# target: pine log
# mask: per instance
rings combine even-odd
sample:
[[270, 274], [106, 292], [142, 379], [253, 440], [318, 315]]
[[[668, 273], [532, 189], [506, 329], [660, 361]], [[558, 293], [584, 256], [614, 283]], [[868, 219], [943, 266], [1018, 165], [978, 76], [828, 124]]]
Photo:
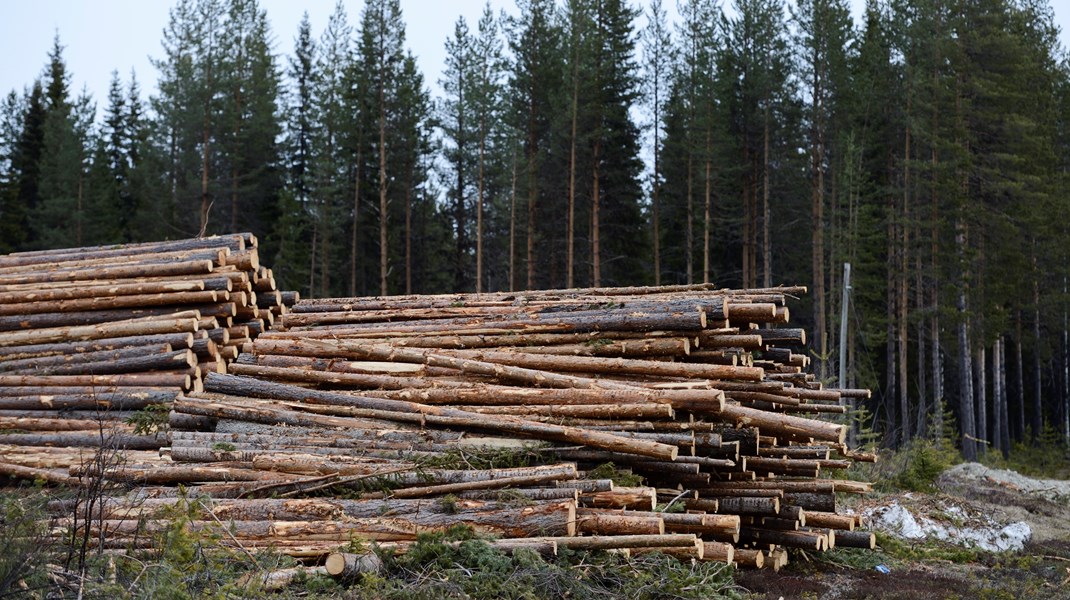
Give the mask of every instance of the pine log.
[[6, 347], [30, 344], [40, 344], [142, 335], [195, 332], [199, 328], [198, 319], [181, 316], [140, 318], [93, 325], [0, 332], [0, 347]]
[[349, 553], [332, 553], [327, 558], [324, 565], [326, 573], [337, 578], [350, 580], [358, 578], [366, 574], [378, 574], [383, 568], [382, 560], [374, 553], [357, 554]]
[[718, 418], [744, 426], [756, 426], [764, 432], [770, 432], [799, 439], [815, 439], [843, 443], [846, 436], [846, 428], [841, 425], [786, 415], [772, 413], [740, 406], [726, 405], [717, 415]]
[[362, 397], [300, 388], [255, 380], [245, 377], [227, 375], [209, 374], [205, 381], [210, 391], [308, 402], [317, 400], [325, 403], [394, 412], [397, 420], [412, 422], [411, 417], [403, 417], [407, 414], [418, 416], [418, 421], [433, 425], [469, 427], [502, 431], [536, 438], [582, 444], [597, 448], [636, 454], [662, 459], [673, 460], [678, 454], [678, 447], [641, 440], [633, 440], [598, 432], [563, 426], [537, 423], [510, 417], [499, 417], [446, 409], [403, 401]]
[[[404, 515], [363, 518], [351, 518], [341, 521], [229, 521], [224, 525], [232, 536], [240, 540], [268, 540], [347, 541], [354, 537], [378, 541], [415, 541], [418, 534], [446, 530], [459, 524], [468, 526], [478, 533], [503, 537], [570, 536], [575, 534], [575, 505], [571, 500], [520, 507], [502, 507], [486, 511], [443, 513], [427, 511]], [[169, 521], [103, 520], [93, 522], [93, 528], [101, 527], [112, 536], [156, 533], [174, 525]], [[216, 531], [221, 526], [216, 520], [191, 521], [187, 526], [190, 530], [208, 532]]]
[[850, 531], [837, 529], [836, 534], [836, 545], [840, 547], [859, 548], [872, 550], [876, 548], [876, 539], [874, 533], [867, 531]]
[[147, 276], [172, 275], [204, 275], [212, 272], [215, 264], [210, 260], [197, 260], [186, 262], [167, 262], [125, 265], [117, 265], [64, 270], [28, 272], [11, 275], [0, 275], [0, 285], [38, 283], [57, 281], [79, 281], [115, 278], [135, 278]]
[[577, 532], [581, 534], [594, 535], [659, 535], [665, 533], [665, 522], [657, 516], [647, 516], [627, 515], [596, 509], [581, 508], [576, 511]]
[[172, 306], [221, 302], [229, 300], [229, 292], [211, 291], [187, 291], [150, 294], [115, 296], [103, 296], [62, 300], [49, 300], [8, 304], [0, 304], [0, 316], [15, 315], [30, 315], [44, 313], [62, 313], [156, 306]]
[[703, 543], [704, 549], [702, 559], [707, 562], [724, 562], [730, 565], [735, 561], [735, 549], [733, 545], [728, 543], [704, 541]]
[[765, 565], [765, 556], [763, 552], [759, 550], [739, 548], [735, 548], [733, 559], [737, 565], [762, 569]]

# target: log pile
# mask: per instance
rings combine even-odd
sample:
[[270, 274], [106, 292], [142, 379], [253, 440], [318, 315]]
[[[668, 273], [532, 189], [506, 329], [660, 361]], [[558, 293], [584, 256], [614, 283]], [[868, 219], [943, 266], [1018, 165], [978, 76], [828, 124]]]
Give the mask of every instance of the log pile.
[[[145, 433], [153, 429], [151, 421], [162, 414], [164, 423], [170, 406], [182, 392], [200, 391], [205, 373], [224, 372], [244, 344], [272, 325], [298, 297], [278, 292], [271, 270], [260, 265], [256, 237], [249, 233], [197, 239], [16, 253], [0, 256], [0, 433], [0, 475], [38, 468], [37, 476], [52, 480], [64, 477], [48, 470], [77, 465], [85, 449], [102, 446], [101, 431], [107, 431], [109, 444], [135, 452], [153, 451], [168, 444], [165, 438]], [[209, 428], [208, 419], [190, 418], [181, 423], [185, 428]]]
[[[0, 429], [0, 476], [37, 479], [65, 485], [122, 490], [86, 505], [57, 502], [58, 527], [86, 530], [111, 549], [130, 549], [154, 543], [176, 511], [193, 505], [188, 528], [215, 532], [220, 543], [248, 551], [268, 547], [298, 557], [325, 559], [327, 572], [353, 570], [362, 560], [336, 552], [356, 538], [404, 552], [419, 534], [464, 523], [504, 550], [604, 549], [633, 554], [656, 551], [684, 558], [777, 569], [787, 561], [786, 548], [874, 547], [855, 516], [837, 514], [837, 493], [865, 493], [871, 486], [837, 476], [854, 461], [876, 459], [845, 446], [845, 399], [869, 395], [865, 390], [827, 389], [809, 373], [804, 331], [789, 327], [788, 300], [804, 288], [719, 290], [704, 286], [593, 289], [495, 294], [305, 300], [277, 292], [269, 271], [259, 265], [255, 238], [247, 234], [197, 240], [0, 256]], [[159, 432], [146, 432], [136, 421], [158, 406]]]
[[[550, 553], [561, 547], [666, 552], [680, 557], [779, 568], [786, 560], [788, 546], [820, 551], [837, 546], [873, 547], [874, 539], [853, 516], [837, 514], [836, 493], [866, 493], [871, 485], [837, 478], [837, 471], [874, 456], [853, 452], [844, 445], [845, 426], [820, 418], [844, 413], [844, 398], [867, 395], [867, 391], [826, 389], [805, 372], [804, 332], [780, 326], [788, 322], [787, 298], [799, 289], [730, 291], [694, 288], [592, 290], [495, 295], [318, 300], [300, 302], [269, 331], [248, 343], [226, 374], [207, 374], [203, 391], [188, 392], [173, 405], [171, 445], [160, 450], [174, 462], [167, 470], [133, 463], [99, 475], [145, 486], [137, 500], [118, 504], [101, 521], [116, 528], [109, 539], [129, 541], [119, 523], [147, 507], [183, 502], [168, 485], [191, 484], [211, 516], [195, 528], [234, 519], [233, 543], [249, 549], [269, 545], [297, 556], [323, 556], [354, 536], [404, 550], [420, 532], [441, 530], [459, 522], [500, 539], [505, 548], [528, 547]], [[183, 419], [215, 419], [214, 432], [183, 430]], [[310, 499], [309, 495], [358, 495], [360, 500]]]

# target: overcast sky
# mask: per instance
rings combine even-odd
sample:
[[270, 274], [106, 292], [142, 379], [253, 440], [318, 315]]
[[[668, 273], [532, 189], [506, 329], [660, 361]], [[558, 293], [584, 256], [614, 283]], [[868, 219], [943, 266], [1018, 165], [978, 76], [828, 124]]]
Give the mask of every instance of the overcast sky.
[[[6, 94], [12, 89], [21, 90], [42, 73], [55, 31], [59, 33], [69, 71], [72, 75], [71, 90], [77, 94], [85, 85], [103, 112], [112, 70], [118, 70], [124, 81], [128, 80], [131, 69], [135, 70], [145, 96], [154, 91], [156, 76], [149, 57], [160, 58], [162, 32], [167, 23], [170, 0], [5, 0], [0, 15], [0, 93]], [[437, 82], [444, 65], [444, 42], [452, 32], [456, 19], [462, 14], [473, 28], [481, 13], [486, 0], [401, 0], [408, 45], [416, 56], [427, 83], [437, 96]], [[290, 55], [302, 12], [309, 12], [314, 38], [321, 34], [336, 0], [259, 0], [271, 20], [276, 53]], [[1062, 44], [1066, 48], [1070, 26], [1070, 0], [1052, 0], [1057, 22], [1062, 29]], [[346, 0], [351, 25], [358, 23], [362, 4], [361, 0]], [[490, 0], [496, 10], [515, 11], [515, 0]], [[864, 0], [852, 0], [857, 15]], [[667, 9], [675, 6], [675, 0], [665, 0]]]

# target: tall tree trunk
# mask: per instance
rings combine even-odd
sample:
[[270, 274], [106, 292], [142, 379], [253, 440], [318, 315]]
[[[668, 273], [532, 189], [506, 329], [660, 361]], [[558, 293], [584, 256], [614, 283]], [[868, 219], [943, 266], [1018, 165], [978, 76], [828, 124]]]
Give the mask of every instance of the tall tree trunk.
[[1007, 371], [1006, 348], [1006, 341], [1002, 335], [998, 338], [999, 344], [999, 369], [997, 374], [1000, 381], [1000, 420], [1001, 424], [999, 433], [1000, 437], [1000, 443], [1004, 459], [1008, 456], [1010, 449], [1010, 427], [1008, 401], [1008, 393], [1006, 371]]
[[1016, 374], [1015, 372], [1016, 384], [1017, 408], [1018, 418], [1016, 424], [1016, 441], [1024, 443], [1026, 438], [1025, 396], [1024, 381], [1023, 344], [1023, 336], [1021, 320], [1021, 312], [1016, 312], [1016, 336], [1015, 340], [1016, 362]]
[[359, 249], [358, 245], [359, 235], [359, 214], [361, 185], [360, 166], [362, 163], [363, 142], [358, 134], [358, 148], [354, 170], [354, 185], [353, 212], [351, 230], [350, 278], [349, 289], [349, 293], [351, 297], [357, 296], [357, 280]]
[[410, 296], [413, 292], [412, 285], [412, 197], [411, 170], [409, 176], [406, 180], [405, 185], [405, 271], [405, 294]]
[[976, 426], [977, 436], [979, 440], [978, 447], [980, 456], [985, 456], [987, 447], [992, 441], [988, 433], [987, 419], [986, 352], [984, 344], [980, 343], [975, 355], [976, 401], [976, 410], [977, 422]]
[[[1070, 446], [1070, 330], [1070, 316], [1064, 303], [1063, 326], [1061, 340], [1061, 361], [1060, 370], [1062, 374], [1062, 431], [1064, 442]], [[1063, 296], [1067, 297], [1068, 286], [1066, 276], [1064, 276]]]
[[712, 165], [711, 128], [707, 117], [705, 152], [704, 220], [703, 241], [703, 283], [709, 283], [711, 270], [710, 255], [711, 229], [712, 176], [711, 178]]
[[[770, 113], [770, 100], [767, 99], [765, 104], [763, 130], [763, 163], [762, 167], [763, 185], [763, 210], [762, 214], [763, 234], [763, 287], [772, 287], [772, 262], [770, 224], [771, 220], [770, 207]], [[822, 364], [827, 363], [826, 353], [827, 349], [823, 348]]]
[[693, 271], [693, 247], [694, 243], [693, 239], [694, 235], [693, 228], [693, 147], [689, 144], [687, 163], [686, 202], [686, 270], [687, 284], [694, 284]]
[[[899, 412], [901, 419], [901, 438], [904, 445], [909, 442], [912, 437], [909, 403], [908, 364], [909, 351], [908, 342], [908, 306], [909, 302], [908, 275], [910, 244], [910, 197], [911, 173], [910, 169], [911, 153], [911, 129], [909, 125], [905, 129], [904, 146], [904, 164], [902, 210], [902, 221], [898, 228], [900, 234], [899, 265], [897, 272], [898, 285], [897, 298], [897, 339], [899, 364], [898, 371]], [[907, 111], [909, 116], [911, 101], [908, 96]]]
[[1043, 424], [1042, 383], [1041, 358], [1041, 340], [1039, 301], [1039, 274], [1036, 268], [1036, 254], [1033, 258], [1034, 271], [1033, 292], [1034, 316], [1033, 331], [1034, 345], [1033, 351], [1034, 365], [1033, 373], [1034, 377], [1032, 424], [1032, 440], [1037, 443], [1042, 432]]
[[660, 109], [659, 84], [656, 80], [654, 91], [655, 95], [653, 120], [654, 124], [653, 166], [652, 199], [653, 250], [654, 270], [654, 286], [661, 286], [660, 227], [659, 203], [660, 185], [660, 126], [661, 120]]
[[[899, 263], [897, 219], [898, 221], [898, 205], [895, 194], [889, 194], [887, 201], [887, 228], [886, 251], [887, 255], [885, 307], [886, 317], [886, 352], [885, 373], [886, 385], [883, 399], [888, 415], [889, 440], [893, 446], [901, 439], [898, 428], [896, 387], [898, 382], [896, 371], [898, 365], [897, 356], [897, 336], [896, 319], [898, 315], [896, 298], [898, 291], [896, 274], [901, 267]], [[820, 345], [820, 340], [814, 342]]]
[[[814, 306], [814, 341], [819, 344], [827, 337], [825, 273], [824, 220], [825, 188], [824, 173], [824, 148], [821, 100], [823, 95], [819, 68], [814, 68], [813, 99], [811, 155], [811, 204], [812, 226], [812, 250], [811, 263]], [[827, 376], [824, 349], [819, 364], [819, 378], [824, 381]]]
[[526, 250], [527, 289], [531, 290], [535, 289], [535, 261], [536, 209], [538, 190], [537, 180], [538, 176], [536, 163], [537, 155], [537, 149], [535, 145], [534, 118], [534, 105], [532, 105], [529, 125], [531, 129], [529, 133], [528, 168], [528, 179], [527, 226]]
[[485, 150], [487, 133], [485, 116], [480, 117], [480, 134], [478, 163], [477, 202], [476, 258], [476, 293], [480, 295], [483, 291], [483, 225], [485, 178]]
[[958, 333], [960, 377], [960, 407], [959, 416], [963, 454], [967, 461], [973, 461], [977, 459], [976, 445], [974, 441], [976, 437], [972, 364], [970, 353], [971, 347], [968, 328], [968, 319], [967, 286], [965, 278], [965, 256], [967, 239], [966, 226], [960, 216], [956, 229], [956, 244], [958, 260], [961, 267], [957, 303], [957, 309], [959, 314]]
[[[918, 319], [916, 325], [917, 362], [918, 402], [915, 435], [924, 438], [927, 434], [926, 428], [928, 415], [927, 400], [928, 396], [927, 375], [927, 345], [925, 337], [925, 330], [926, 320]], [[919, 310], [923, 310], [925, 300], [924, 283], [921, 273], [923, 263], [920, 248], [915, 259], [915, 305]], [[920, 230], [916, 235], [920, 240]]]
[[512, 160], [510, 191], [509, 243], [509, 292], [516, 291], [516, 224], [517, 186], [517, 152], [514, 145]]
[[464, 82], [463, 77], [459, 77], [457, 82], [458, 92], [458, 103], [456, 124], [457, 128], [457, 163], [454, 196], [454, 219], [456, 226], [456, 240], [454, 262], [454, 291], [459, 292], [465, 291], [465, 258], [467, 241], [466, 232], [466, 212], [465, 199], [466, 191], [465, 172], [466, 134], [464, 116]]
[[[752, 174], [748, 173], [743, 176], [742, 198], [743, 210], [742, 271], [742, 282], [744, 288], [752, 287], [750, 280], [750, 262], [751, 254], [750, 250], [751, 236], [751, 229], [753, 225], [754, 216], [751, 212], [750, 191]], [[744, 149], [744, 164], [749, 164], [749, 158], [746, 149]]]
[[595, 288], [601, 286], [600, 234], [600, 165], [601, 139], [597, 138], [594, 143], [593, 154], [592, 204], [591, 225], [592, 249], [592, 284]]
[[313, 219], [310, 249], [308, 298], [316, 298], [315, 289], [316, 254], [318, 239], [318, 217]]
[[1003, 390], [1003, 383], [1000, 376], [1001, 370], [1001, 360], [1000, 349], [1002, 338], [998, 336], [992, 345], [992, 361], [993, 403], [991, 439], [993, 448], [1003, 453], [1004, 449], [1002, 436], [1004, 412], [1002, 404]]
[[380, 294], [384, 296], [388, 294], [388, 270], [389, 264], [388, 257], [389, 253], [388, 238], [388, 201], [386, 155], [387, 157], [385, 107], [383, 103], [385, 99], [385, 94], [381, 83], [379, 93], [380, 110], [379, 127], [379, 205], [380, 213], [379, 217], [380, 267]]
[[202, 130], [201, 192], [201, 196], [200, 219], [198, 237], [205, 237], [208, 224], [208, 215], [211, 205], [209, 198], [208, 186], [209, 176], [210, 124], [209, 120], [210, 108], [207, 101], [204, 108], [205, 111]]
[[574, 270], [575, 262], [574, 247], [575, 225], [576, 164], [578, 117], [578, 67], [576, 63], [577, 58], [574, 53], [573, 59], [571, 113], [570, 161], [569, 166], [569, 186], [567, 216], [567, 288], [575, 288]]

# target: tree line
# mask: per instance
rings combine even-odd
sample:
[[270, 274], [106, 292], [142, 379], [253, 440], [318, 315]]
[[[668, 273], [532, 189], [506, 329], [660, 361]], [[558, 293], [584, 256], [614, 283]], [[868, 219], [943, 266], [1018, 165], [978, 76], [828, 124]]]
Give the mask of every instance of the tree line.
[[[662, 0], [522, 0], [498, 14], [488, 5], [474, 24], [460, 17], [447, 41], [440, 96], [434, 98], [405, 41], [405, 24], [398, 0], [367, 0], [355, 16], [339, 1], [323, 32], [313, 32], [306, 14], [289, 53], [277, 51], [266, 13], [255, 0], [178, 0], [172, 8], [155, 66], [159, 82], [145, 100], [135, 77], [114, 74], [101, 119], [88, 92], [73, 93], [58, 34], [40, 78], [0, 101], [0, 252], [251, 230], [260, 236], [280, 284], [310, 297], [702, 282], [726, 286], [809, 285], [795, 319], [808, 329], [817, 371], [829, 383], [878, 390], [855, 417], [882, 432], [889, 446], [951, 432], [967, 458], [1050, 433], [1070, 442], [1070, 350], [1067, 285], [1070, 142], [1070, 68], [1047, 0], [870, 0], [856, 23], [847, 0], [734, 0], [727, 10], [717, 0], [681, 0], [671, 21]], [[850, 302], [844, 307], [844, 262], [852, 265]], [[841, 315], [848, 315], [840, 380]]]

